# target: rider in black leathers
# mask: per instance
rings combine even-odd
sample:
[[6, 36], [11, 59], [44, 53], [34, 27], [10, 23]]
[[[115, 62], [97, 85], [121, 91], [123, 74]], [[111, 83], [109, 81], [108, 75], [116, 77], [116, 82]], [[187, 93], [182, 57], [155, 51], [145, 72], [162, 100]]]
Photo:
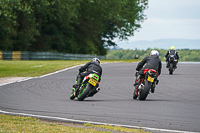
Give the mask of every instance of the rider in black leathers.
[[150, 56], [146, 56], [141, 62], [139, 62], [136, 68], [137, 69], [135, 70], [140, 72], [136, 72], [137, 82], [133, 85], [135, 86], [139, 84], [141, 79], [143, 78], [144, 74], [144, 69], [153, 69], [157, 71], [159, 75], [161, 74], [161, 70], [162, 66], [161, 61], [159, 58], [159, 52], [156, 50], [152, 50], [150, 54]]
[[169, 52], [168, 50], [165, 56], [166, 58], [166, 64], [167, 62], [166, 68], [169, 68], [169, 59], [170, 55], [174, 55], [174, 57], [177, 61], [175, 65], [176, 65], [175, 68], [177, 68], [177, 65], [179, 58], [178, 52], [176, 51], [174, 46], [171, 46]]
[[[80, 72], [78, 76], [77, 77], [77, 83], [73, 85], [73, 88], [77, 88], [75, 89], [79, 88], [84, 77], [90, 74], [95, 73], [99, 76], [99, 82], [101, 81], [102, 69], [100, 65], [100, 60], [97, 58], [93, 58], [92, 61], [87, 63], [83, 66], [79, 68], [79, 72]], [[96, 87], [98, 87], [97, 85]]]

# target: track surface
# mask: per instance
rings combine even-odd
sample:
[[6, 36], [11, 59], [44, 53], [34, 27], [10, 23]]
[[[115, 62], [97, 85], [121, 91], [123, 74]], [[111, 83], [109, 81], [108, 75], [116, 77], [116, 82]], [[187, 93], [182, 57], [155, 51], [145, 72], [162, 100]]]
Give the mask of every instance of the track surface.
[[78, 67], [52, 75], [40, 78], [36, 78], [21, 82], [18, 82], [2, 86], [0, 86], [0, 110], [14, 112], [57, 117], [90, 121], [128, 125], [156, 128], [174, 130], [200, 132], [200, 63], [192, 64], [179, 63], [178, 68], [173, 75], [169, 75], [164, 63], [163, 66], [162, 73], [159, 79], [160, 81], [154, 94], [149, 94], [146, 101], [132, 100], [134, 74], [137, 63], [109, 63], [107, 64], [102, 64], [103, 72], [102, 81], [100, 85], [101, 90], [94, 97], [85, 99], [86, 100], [82, 102], [75, 100], [70, 100], [69, 98], [74, 81], [77, 73]]

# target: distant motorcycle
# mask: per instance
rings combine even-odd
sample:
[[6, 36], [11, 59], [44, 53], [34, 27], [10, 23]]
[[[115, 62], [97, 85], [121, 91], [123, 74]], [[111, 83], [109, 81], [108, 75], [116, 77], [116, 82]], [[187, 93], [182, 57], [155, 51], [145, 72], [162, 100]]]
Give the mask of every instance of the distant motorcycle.
[[169, 69], [169, 74], [172, 75], [175, 70], [177, 67], [176, 68], [177, 62], [177, 61], [174, 56], [175, 55], [170, 55], [169, 59], [168, 60], [169, 66], [168, 71]]
[[[159, 74], [153, 69], [144, 69], [144, 76], [139, 84], [135, 86], [135, 87], [133, 95], [133, 99], [135, 99], [139, 98], [139, 100], [146, 100], [147, 97], [150, 92], [153, 93], [154, 93], [156, 85], [158, 84], [158, 82], [157, 78]], [[135, 79], [135, 83], [137, 80], [138, 79]]]
[[[77, 97], [78, 101], [83, 101], [85, 98], [90, 97], [91, 97], [99, 91], [101, 89], [98, 87], [99, 81], [98, 83], [99, 77], [97, 74], [90, 74], [86, 76], [85, 76], [80, 87], [76, 89], [77, 88], [73, 88], [73, 90], [70, 96], [70, 99], [73, 100]], [[77, 82], [77, 78], [75, 82], [76, 84]]]

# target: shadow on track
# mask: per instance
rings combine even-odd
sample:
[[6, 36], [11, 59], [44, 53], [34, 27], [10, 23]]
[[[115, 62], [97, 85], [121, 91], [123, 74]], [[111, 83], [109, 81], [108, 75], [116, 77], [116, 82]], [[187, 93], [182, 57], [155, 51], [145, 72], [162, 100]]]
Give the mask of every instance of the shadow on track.
[[151, 101], [158, 102], [163, 102], [161, 101], [167, 102], [165, 101], [170, 102], [175, 100], [167, 99], [147, 99], [143, 101], [144, 100], [135, 99], [137, 100], [133, 99], [112, 99], [98, 100], [86, 99], [88, 100], [81, 101], [75, 100], [73, 101], [80, 102], [113, 102], [111, 101], [116, 102], [118, 101], [125, 102], [123, 101], [128, 102], [129, 101], [134, 102], [132, 101], [141, 102], [153, 102]]

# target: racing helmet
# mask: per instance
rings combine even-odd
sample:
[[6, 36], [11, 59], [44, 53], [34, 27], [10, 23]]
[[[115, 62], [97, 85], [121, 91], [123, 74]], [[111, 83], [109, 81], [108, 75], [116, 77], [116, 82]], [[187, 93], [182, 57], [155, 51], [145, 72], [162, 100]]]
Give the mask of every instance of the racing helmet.
[[151, 57], [151, 55], [155, 55], [159, 56], [159, 52], [156, 50], [152, 50], [150, 54]]
[[93, 57], [92, 62], [98, 62], [96, 63], [100, 64], [100, 60], [98, 58], [94, 58]]
[[175, 48], [176, 47], [172, 46], [170, 48], [171, 51], [172, 49], [175, 50]]

